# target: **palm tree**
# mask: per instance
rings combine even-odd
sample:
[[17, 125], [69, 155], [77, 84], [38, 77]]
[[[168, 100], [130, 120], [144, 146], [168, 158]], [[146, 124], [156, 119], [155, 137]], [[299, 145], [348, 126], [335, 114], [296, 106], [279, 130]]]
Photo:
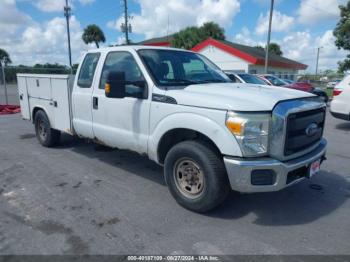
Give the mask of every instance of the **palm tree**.
[[95, 43], [96, 47], [99, 48], [99, 43], [102, 42], [104, 43], [106, 41], [105, 36], [103, 32], [97, 25], [93, 24], [92, 25], [88, 25], [84, 30], [82, 37], [83, 40], [86, 44]]
[[[4, 61], [5, 65], [12, 63], [12, 62], [9, 55], [5, 50], [0, 48], [0, 61]], [[1, 64], [0, 66], [1, 68]]]

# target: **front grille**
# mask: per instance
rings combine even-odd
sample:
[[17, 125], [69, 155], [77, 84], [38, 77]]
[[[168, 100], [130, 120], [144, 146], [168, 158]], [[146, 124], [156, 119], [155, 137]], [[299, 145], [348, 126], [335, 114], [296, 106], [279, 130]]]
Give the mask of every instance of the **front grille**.
[[[314, 109], [316, 110], [304, 111], [290, 114], [287, 119], [286, 133], [286, 137], [284, 151], [285, 157], [299, 152], [305, 150], [310, 147], [316, 144], [321, 140], [323, 133], [325, 118], [325, 108]], [[307, 134], [307, 129], [314, 123], [314, 129], [312, 134]]]

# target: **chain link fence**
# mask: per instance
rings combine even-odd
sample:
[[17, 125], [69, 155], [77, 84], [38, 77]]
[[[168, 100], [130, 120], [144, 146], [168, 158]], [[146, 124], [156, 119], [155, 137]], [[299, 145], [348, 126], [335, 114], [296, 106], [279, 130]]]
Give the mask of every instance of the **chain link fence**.
[[[42, 67], [36, 66], [32, 67], [20, 66], [8, 66], [0, 69], [0, 104], [6, 104], [18, 105], [19, 103], [17, 87], [17, 79], [16, 75], [20, 73], [37, 74], [67, 74], [76, 73], [76, 67], [72, 70], [69, 68], [64, 66], [54, 67]], [[280, 78], [286, 80], [294, 79], [295, 81], [302, 82], [307, 82], [311, 83], [315, 87], [320, 88], [327, 92], [328, 96], [331, 98], [335, 84], [342, 79], [343, 79], [344, 75], [338, 74], [320, 74], [316, 75], [306, 74], [299, 74], [291, 77], [291, 75], [276, 75]]]
[[19, 104], [17, 84], [17, 77], [16, 75], [20, 73], [25, 74], [71, 74], [71, 73], [75, 74], [76, 68], [72, 70], [69, 68], [64, 66], [56, 67], [40, 67], [36, 66], [32, 67], [20, 66], [7, 66], [3, 68], [0, 66], [0, 104], [4, 105], [6, 104], [13, 105], [17, 105]]

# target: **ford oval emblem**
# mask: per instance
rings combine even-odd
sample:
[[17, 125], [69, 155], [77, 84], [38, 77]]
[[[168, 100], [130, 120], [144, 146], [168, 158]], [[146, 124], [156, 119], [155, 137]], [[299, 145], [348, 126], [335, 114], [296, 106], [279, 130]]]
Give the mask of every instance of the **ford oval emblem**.
[[305, 130], [305, 134], [309, 137], [313, 136], [317, 133], [318, 129], [318, 125], [315, 123], [311, 123]]

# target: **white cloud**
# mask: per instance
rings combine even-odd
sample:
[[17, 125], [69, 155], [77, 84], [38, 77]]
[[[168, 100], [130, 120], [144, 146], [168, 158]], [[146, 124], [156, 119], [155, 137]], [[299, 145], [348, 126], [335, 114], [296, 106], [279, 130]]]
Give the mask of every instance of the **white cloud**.
[[[272, 31], [277, 32], [288, 32], [293, 26], [295, 21], [294, 17], [289, 16], [281, 13], [279, 11], [275, 10], [273, 14], [272, 21]], [[267, 33], [269, 22], [269, 13], [268, 11], [265, 15], [261, 14], [260, 15], [257, 21], [257, 24], [255, 30], [258, 35], [262, 35], [266, 33]]]
[[265, 43], [264, 43], [260, 41], [256, 41], [250, 31], [247, 27], [243, 27], [240, 33], [236, 34], [233, 39], [233, 42], [245, 45], [252, 46], [257, 46], [257, 45], [261, 46], [265, 46]]
[[[25, 28], [16, 42], [9, 41], [3, 45], [4, 49], [8, 51], [14, 64], [23, 64], [32, 65], [36, 63], [55, 63], [68, 64], [68, 55], [66, 25], [65, 17], [56, 17], [45, 23], [41, 24], [35, 23]], [[81, 26], [78, 20], [72, 15], [70, 26], [71, 24], [71, 42], [73, 63], [78, 62], [78, 60], [84, 51], [90, 47], [84, 44], [81, 38], [82, 32]]]
[[329, 30], [324, 32], [324, 34], [315, 38], [312, 37], [309, 32], [295, 32], [290, 34], [282, 39], [279, 43], [280, 44], [285, 56], [287, 57], [309, 65], [308, 71], [314, 72], [315, 68], [317, 52], [317, 47], [322, 47], [320, 51], [319, 63], [319, 67], [321, 70], [330, 69], [337, 69], [337, 62], [343, 60], [346, 56], [347, 52], [342, 50], [338, 50], [334, 43], [335, 39], [333, 35], [331, 30]]
[[[214, 21], [221, 25], [226, 27], [230, 25], [234, 17], [240, 10], [240, 4], [238, 0], [197, 0], [193, 1], [183, 0], [168, 0], [160, 5], [159, 2], [151, 0], [139, 0], [141, 10], [141, 14], [130, 14], [134, 18], [130, 21], [133, 27], [133, 32], [143, 34], [148, 38], [159, 36], [163, 36], [169, 33], [173, 33], [191, 25], [201, 25], [205, 22], [210, 21]], [[120, 17], [118, 20], [109, 22], [107, 26], [120, 30], [120, 26], [123, 21], [123, 17]], [[168, 28], [168, 19], [169, 21], [169, 31]]]
[[63, 8], [65, 5], [65, 1], [63, 0], [37, 0], [33, 2], [34, 6], [38, 8], [40, 10], [44, 12], [57, 12], [62, 11], [63, 13]]
[[[36, 0], [34, 1], [32, 0], [31, 3], [42, 12], [63, 12], [64, 8], [64, 7], [66, 4], [65, 0]], [[71, 7], [74, 8], [74, 3], [78, 2], [83, 6], [89, 5], [95, 2], [95, 0], [69, 0], [68, 2]]]
[[[320, 49], [319, 66], [319, 70], [333, 69], [337, 69], [338, 65], [337, 66], [338, 61], [345, 59], [348, 52], [342, 50], [338, 50], [334, 43], [335, 39], [332, 33], [332, 30], [329, 30], [317, 37], [312, 36], [309, 31], [303, 31], [291, 32], [281, 39], [272, 39], [272, 42], [278, 43], [281, 47], [284, 56], [286, 57], [308, 65], [308, 72], [314, 73], [317, 53], [317, 47], [323, 47]], [[264, 47], [266, 43], [257, 40], [255, 35], [252, 34], [247, 28], [243, 28], [240, 33], [234, 36], [233, 42], [239, 43], [251, 46], [255, 46], [259, 45]]]
[[32, 19], [26, 14], [22, 12], [17, 9], [15, 0], [1, 0], [0, 3], [0, 33], [1, 31], [0, 46], [2, 42], [3, 42], [11, 36], [13, 38], [17, 37], [16, 36], [16, 30], [23, 25], [32, 23]]
[[298, 21], [303, 24], [310, 25], [316, 24], [320, 22], [320, 21], [324, 21], [332, 19], [338, 19], [340, 12], [338, 7], [340, 4], [344, 4], [347, 0], [301, 0], [300, 6], [297, 12], [298, 16]]
[[79, 0], [80, 4], [84, 6], [87, 5], [89, 5], [95, 2], [95, 0]]

